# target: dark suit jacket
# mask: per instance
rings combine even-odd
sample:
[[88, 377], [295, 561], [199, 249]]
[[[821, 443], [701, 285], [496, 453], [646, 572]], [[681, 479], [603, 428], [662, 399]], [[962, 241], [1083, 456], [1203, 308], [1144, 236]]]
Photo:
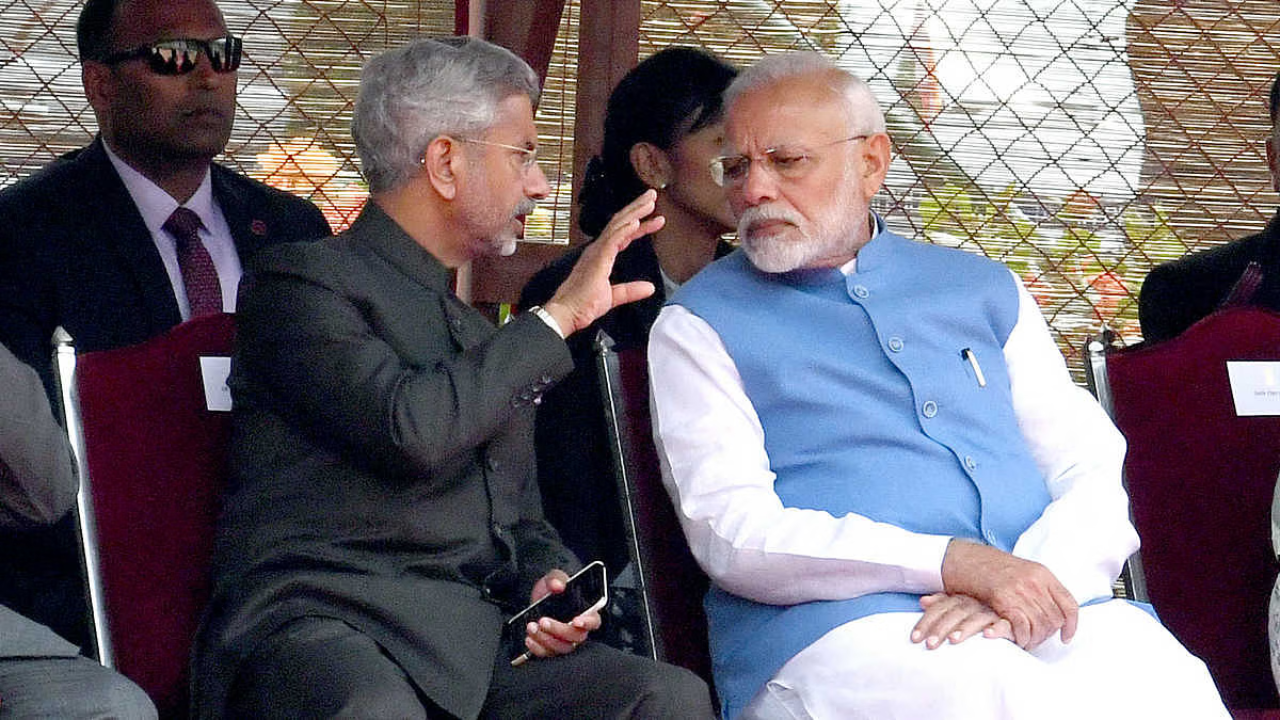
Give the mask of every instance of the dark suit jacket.
[[[77, 486], [66, 436], [54, 420], [47, 398], [36, 373], [0, 345], [0, 528], [28, 528], [52, 523], [68, 513], [75, 501]], [[0, 603], [0, 658], [75, 656], [78, 649], [45, 627], [26, 618]], [[0, 554], [13, 553], [0, 538]]]
[[[39, 372], [49, 388], [52, 331], [61, 324], [73, 336], [77, 349], [84, 352], [132, 345], [160, 334], [180, 322], [179, 309], [161, 259], [139, 211], [108, 158], [100, 138], [88, 146], [62, 156], [36, 174], [0, 192], [0, 342]], [[332, 232], [322, 214], [312, 203], [214, 164], [212, 174], [213, 193], [226, 218], [244, 267], [258, 250], [274, 243], [321, 238]]]
[[[180, 322], [178, 306], [162, 262], [139, 211], [108, 158], [100, 138], [86, 147], [62, 156], [36, 174], [0, 192], [0, 342], [40, 374], [50, 397], [54, 398], [50, 338], [59, 324], [71, 333], [80, 352], [132, 345], [162, 333]], [[0, 600], [39, 620], [78, 644], [87, 640], [78, 556], [69, 519], [52, 528], [0, 537], [13, 551], [0, 556]], [[312, 203], [214, 165], [212, 171], [213, 193], [227, 220], [245, 268], [261, 247], [284, 241], [324, 237], [331, 232], [323, 216]]]
[[1177, 260], [1159, 265], [1150, 272], [1141, 289], [1139, 301], [1140, 324], [1145, 339], [1152, 342], [1170, 339], [1180, 334], [1197, 321], [1212, 313], [1227, 296], [1250, 262], [1255, 260], [1261, 265], [1263, 280], [1249, 303], [1280, 311], [1280, 215], [1276, 215], [1262, 232], [1212, 249], [1188, 255]]
[[[626, 537], [608, 443], [594, 357], [594, 342], [599, 331], [604, 330], [620, 348], [647, 346], [649, 332], [666, 300], [658, 259], [648, 238], [635, 241], [617, 257], [610, 277], [613, 283], [646, 280], [655, 284], [655, 293], [647, 299], [615, 308], [586, 329], [567, 338], [575, 366], [574, 371], [547, 394], [537, 413], [536, 440], [540, 485], [546, 514], [571, 550], [583, 558], [605, 560], [613, 577], [628, 561]], [[523, 289], [519, 305], [525, 307], [546, 303], [568, 275], [585, 248], [571, 250], [538, 272]], [[715, 257], [722, 257], [734, 248], [722, 241], [716, 249]]]
[[535, 580], [556, 566], [572, 572], [579, 565], [541, 516], [531, 438], [534, 406], [544, 390], [573, 367], [565, 343], [536, 316], [519, 317], [499, 330], [451, 293], [449, 272], [371, 202], [348, 232], [322, 242], [281, 246], [265, 251], [242, 285], [238, 319], [238, 348], [231, 380], [235, 409], [231, 484], [220, 524], [214, 559], [214, 599], [196, 645], [195, 702], [199, 716], [218, 716], [240, 660], [259, 640], [291, 620], [306, 615], [336, 616], [374, 638], [433, 703], [462, 718], [476, 717], [486, 696], [506, 614], [526, 603]]

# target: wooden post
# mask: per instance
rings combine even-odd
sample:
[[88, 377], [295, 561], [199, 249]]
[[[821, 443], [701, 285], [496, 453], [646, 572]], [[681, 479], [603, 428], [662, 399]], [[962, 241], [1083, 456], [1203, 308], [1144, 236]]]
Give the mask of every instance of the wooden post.
[[[587, 161], [600, 150], [607, 99], [613, 87], [638, 61], [638, 32], [641, 9], [640, 0], [581, 0], [577, 88], [576, 92], [572, 196], [577, 198]], [[564, 0], [470, 0], [471, 17], [475, 18], [475, 4], [483, 3], [485, 38], [512, 50], [525, 59], [545, 81], [564, 7]], [[506, 258], [481, 258], [472, 263], [468, 301], [478, 304], [514, 303], [527, 280], [548, 262], [564, 252], [563, 246], [521, 243], [516, 255]], [[577, 228], [575, 204], [571, 224], [570, 243], [577, 246], [586, 240]]]

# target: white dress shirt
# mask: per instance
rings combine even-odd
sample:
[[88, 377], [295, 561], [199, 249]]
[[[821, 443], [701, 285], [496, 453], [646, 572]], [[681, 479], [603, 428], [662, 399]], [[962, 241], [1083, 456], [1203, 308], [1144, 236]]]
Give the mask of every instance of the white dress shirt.
[[[140, 213], [164, 264], [183, 321], [190, 319], [190, 306], [178, 263], [175, 237], [162, 228], [179, 203], [164, 190], [126, 163], [113, 152], [108, 143], [103, 142], [107, 156], [119, 175]], [[212, 192], [211, 173], [207, 170], [204, 179], [193, 195], [183, 206], [195, 212], [203, 222], [198, 235], [212, 258], [220, 282], [224, 312], [234, 312], [242, 268], [230, 228]]]

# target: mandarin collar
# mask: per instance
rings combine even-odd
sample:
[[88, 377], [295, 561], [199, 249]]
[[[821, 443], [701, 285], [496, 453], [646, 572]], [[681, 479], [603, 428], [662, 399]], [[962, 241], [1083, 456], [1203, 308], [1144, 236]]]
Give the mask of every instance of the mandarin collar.
[[402, 227], [371, 199], [366, 204], [348, 232], [359, 237], [367, 246], [402, 272], [431, 289], [444, 292], [452, 290], [451, 271], [433, 255], [414, 240]]

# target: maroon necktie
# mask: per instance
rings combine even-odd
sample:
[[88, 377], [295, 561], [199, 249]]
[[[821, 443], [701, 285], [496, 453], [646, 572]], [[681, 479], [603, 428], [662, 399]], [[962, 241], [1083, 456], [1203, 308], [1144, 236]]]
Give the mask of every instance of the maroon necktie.
[[189, 304], [191, 318], [223, 311], [221, 287], [211, 256], [199, 238], [198, 230], [203, 225], [198, 215], [190, 209], [178, 207], [164, 223], [163, 228], [175, 237], [177, 258]]
[[1255, 260], [1249, 262], [1240, 276], [1234, 284], [1228, 294], [1219, 304], [1216, 309], [1222, 309], [1250, 305], [1253, 297], [1264, 279], [1264, 274], [1260, 263]]

